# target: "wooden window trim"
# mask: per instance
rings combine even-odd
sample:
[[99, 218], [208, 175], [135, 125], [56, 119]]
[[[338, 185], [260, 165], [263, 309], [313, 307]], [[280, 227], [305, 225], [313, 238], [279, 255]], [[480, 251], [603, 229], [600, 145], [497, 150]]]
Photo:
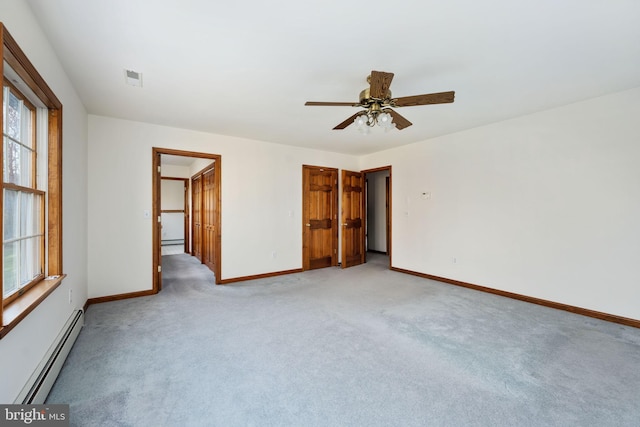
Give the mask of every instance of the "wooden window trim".
[[[21, 49], [2, 23], [0, 23], [0, 43], [3, 48], [3, 60], [0, 64], [0, 70], [4, 79], [4, 60], [16, 72], [21, 79], [44, 104], [48, 109], [48, 147], [47, 158], [48, 162], [47, 203], [46, 251], [47, 263], [47, 277], [45, 277], [6, 305], [0, 304], [0, 338], [4, 337], [11, 330], [53, 292], [61, 283], [65, 276], [62, 267], [62, 104], [55, 95]], [[0, 212], [2, 212], [3, 197], [0, 197]], [[2, 258], [2, 248], [0, 244], [0, 261]], [[0, 115], [0, 127], [3, 119]], [[0, 143], [0, 155], [3, 147]], [[0, 279], [3, 272], [0, 268]]]

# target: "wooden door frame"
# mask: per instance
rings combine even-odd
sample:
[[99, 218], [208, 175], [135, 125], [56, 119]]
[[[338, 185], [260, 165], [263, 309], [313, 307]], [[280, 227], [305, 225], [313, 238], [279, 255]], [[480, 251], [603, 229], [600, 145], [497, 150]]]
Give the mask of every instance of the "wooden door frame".
[[216, 285], [221, 283], [221, 199], [221, 155], [214, 154], [154, 147], [152, 149], [152, 237], [153, 257], [152, 261], [153, 293], [158, 293], [161, 289], [162, 285], [161, 270], [161, 239], [160, 226], [161, 198], [160, 194], [161, 176], [160, 163], [162, 154], [189, 157], [211, 159], [216, 163], [215, 185], [218, 189], [216, 201], [218, 208], [215, 218], [216, 228], [216, 240], [215, 267], [214, 272]]
[[[388, 214], [386, 219], [387, 223], [387, 244], [389, 260], [389, 269], [393, 268], [392, 267], [392, 223], [391, 219], [392, 207], [392, 165], [387, 165], [389, 166], [385, 166], [361, 171], [364, 175], [364, 180], [367, 181], [367, 174], [384, 171], [388, 170], [389, 174], [388, 178], [389, 184], [387, 195], [388, 199], [388, 207], [387, 205]], [[366, 211], [369, 207], [365, 205], [365, 214], [363, 219], [365, 222], [363, 225], [366, 227], [366, 219], [367, 216]], [[365, 263], [366, 261], [366, 252], [365, 254]]]

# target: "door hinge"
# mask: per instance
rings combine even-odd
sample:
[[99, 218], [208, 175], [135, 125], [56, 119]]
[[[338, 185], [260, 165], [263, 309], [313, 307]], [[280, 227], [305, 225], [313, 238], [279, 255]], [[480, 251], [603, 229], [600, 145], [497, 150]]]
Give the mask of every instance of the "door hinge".
[[162, 266], [158, 265], [158, 272], [161, 272], [161, 267]]
[[161, 223], [161, 216], [159, 216], [157, 217], [158, 223]]
[[158, 166], [157, 168], [157, 172], [160, 173], [161, 173], [161, 166]]

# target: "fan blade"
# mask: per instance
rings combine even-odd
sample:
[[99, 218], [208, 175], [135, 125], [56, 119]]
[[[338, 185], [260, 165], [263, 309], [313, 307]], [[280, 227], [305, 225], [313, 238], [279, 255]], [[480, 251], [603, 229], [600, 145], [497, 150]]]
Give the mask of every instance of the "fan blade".
[[359, 103], [347, 102], [315, 102], [309, 101], [305, 103], [305, 106], [352, 106], [356, 107], [361, 105]]
[[372, 71], [370, 77], [370, 97], [378, 99], [384, 99], [387, 95], [394, 75], [393, 73], [389, 73], [377, 71]]
[[413, 106], [433, 104], [451, 103], [454, 102], [454, 91], [445, 92], [419, 95], [397, 98], [392, 100], [392, 105], [398, 107]]
[[395, 111], [391, 109], [387, 108], [386, 108], [381, 111], [389, 113], [392, 117], [397, 129], [400, 130], [412, 125], [412, 123]]
[[354, 114], [333, 128], [333, 130], [340, 130], [344, 129], [348, 126], [353, 123], [355, 119], [358, 115], [362, 114], [362, 111], [361, 111]]

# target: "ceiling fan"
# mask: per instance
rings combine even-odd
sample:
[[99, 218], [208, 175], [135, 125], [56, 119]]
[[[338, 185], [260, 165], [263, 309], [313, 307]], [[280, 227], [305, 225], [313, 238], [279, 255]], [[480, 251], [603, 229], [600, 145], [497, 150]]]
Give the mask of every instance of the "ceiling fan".
[[371, 127], [378, 125], [388, 130], [394, 128], [401, 130], [413, 124], [392, 108], [433, 104], [453, 103], [455, 91], [410, 96], [397, 98], [393, 98], [389, 88], [394, 75], [393, 73], [377, 71], [372, 71], [367, 80], [369, 87], [360, 92], [359, 102], [306, 102], [304, 106], [347, 106], [360, 107], [365, 109], [354, 114], [333, 128], [335, 130], [342, 130], [354, 122], [363, 133], [368, 133]]

